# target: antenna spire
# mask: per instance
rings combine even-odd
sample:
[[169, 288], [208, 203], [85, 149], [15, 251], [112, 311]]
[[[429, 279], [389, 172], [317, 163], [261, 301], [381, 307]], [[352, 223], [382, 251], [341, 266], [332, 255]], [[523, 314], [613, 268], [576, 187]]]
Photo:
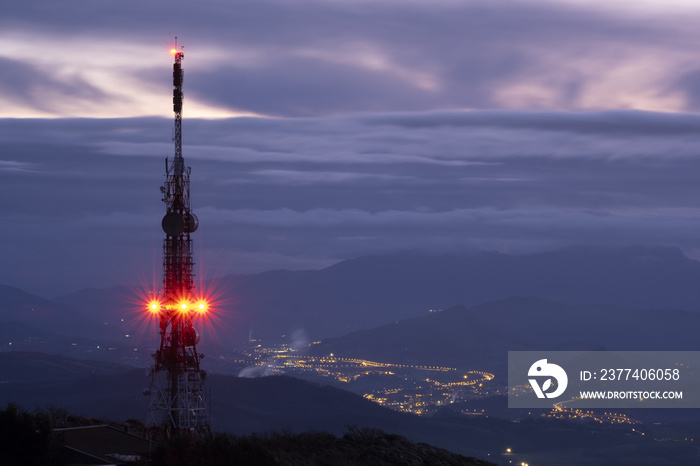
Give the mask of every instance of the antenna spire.
[[184, 55], [184, 48], [170, 50], [174, 56], [173, 75], [174, 145], [174, 156], [171, 164], [166, 157], [166, 182], [161, 188], [166, 209], [161, 225], [166, 235], [163, 244], [163, 287], [161, 291], [162, 301], [150, 306], [159, 323], [161, 341], [159, 349], [154, 354], [154, 366], [151, 370], [151, 384], [148, 393], [152, 396], [146, 426], [149, 432], [157, 436], [166, 437], [181, 431], [204, 433], [209, 432], [208, 396], [204, 389], [204, 373], [199, 366], [202, 355], [197, 352], [196, 346], [199, 341], [199, 332], [193, 324], [206, 310], [206, 303], [195, 296], [192, 243], [190, 234], [196, 231], [199, 223], [197, 217], [190, 209], [190, 167], [186, 167], [182, 153], [182, 135], [183, 77], [182, 62]]

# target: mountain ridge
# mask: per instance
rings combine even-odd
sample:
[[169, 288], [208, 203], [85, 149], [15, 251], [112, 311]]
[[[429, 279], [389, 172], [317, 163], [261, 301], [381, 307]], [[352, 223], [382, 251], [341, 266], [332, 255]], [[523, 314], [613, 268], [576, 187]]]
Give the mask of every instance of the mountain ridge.
[[[339, 336], [363, 328], [370, 328], [390, 322], [423, 315], [430, 309], [443, 309], [459, 304], [470, 306], [516, 295], [531, 295], [566, 304], [605, 304], [643, 308], [676, 308], [696, 311], [700, 309], [700, 263], [685, 256], [680, 249], [660, 246], [632, 246], [616, 248], [573, 246], [563, 249], [540, 253], [516, 255], [493, 252], [454, 254], [428, 254], [415, 251], [350, 259], [320, 270], [308, 271], [273, 271], [252, 275], [232, 275], [204, 283], [204, 291], [217, 296], [218, 324], [228, 340], [242, 345], [252, 337], [279, 342], [296, 330], [304, 330], [311, 340]], [[89, 289], [63, 296], [50, 303], [74, 314], [88, 315], [95, 326], [108, 322], [114, 337], [125, 334], [121, 319], [137, 319], [142, 315], [139, 300], [148, 293], [135, 287], [112, 287], [105, 289]]]
[[623, 306], [605, 305], [568, 305], [537, 297], [510, 297], [469, 307], [458, 305], [442, 311], [354, 332], [343, 336], [325, 339], [310, 349], [310, 355], [322, 356], [332, 353], [336, 356], [402, 363], [453, 366], [470, 369], [503, 371], [508, 351], [617, 350], [624, 351], [644, 350], [689, 351], [698, 350], [694, 330], [700, 327], [700, 313], [676, 309], [637, 309]]

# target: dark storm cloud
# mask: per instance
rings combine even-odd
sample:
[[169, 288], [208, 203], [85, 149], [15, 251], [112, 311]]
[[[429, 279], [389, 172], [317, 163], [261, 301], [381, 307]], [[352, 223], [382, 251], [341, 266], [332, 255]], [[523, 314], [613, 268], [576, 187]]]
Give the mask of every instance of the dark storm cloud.
[[[187, 120], [184, 156], [192, 168], [192, 204], [202, 223], [196, 239], [198, 257], [210, 275], [285, 267], [317, 267], [360, 254], [410, 248], [444, 251], [486, 249], [519, 252], [579, 243], [617, 244], [642, 243], [674, 244], [693, 254], [699, 247], [700, 210], [694, 201], [700, 196], [698, 138], [690, 129], [700, 123], [699, 116], [624, 112], [526, 114], [506, 111], [371, 115], [318, 119], [271, 119]], [[0, 120], [0, 197], [6, 201], [0, 215], [5, 225], [1, 253], [7, 267], [0, 281], [52, 294], [72, 287], [151, 280], [142, 270], [159, 271], [162, 207], [158, 188], [163, 180], [163, 159], [170, 151], [170, 120], [144, 118], [113, 120]]]
[[[350, 63], [335, 64], [307, 58], [281, 60], [271, 65], [253, 70], [241, 70], [234, 67], [219, 69], [198, 78], [199, 87], [192, 91], [207, 101], [219, 104], [223, 103], [232, 108], [253, 111], [269, 115], [311, 116], [321, 114], [331, 114], [341, 111], [365, 111], [393, 109], [398, 110], [407, 110], [430, 107], [436, 98], [430, 93], [416, 92], [416, 86], [408, 82], [399, 81], [379, 70], [374, 71], [359, 69]], [[219, 93], [215, 95], [202, 89], [219, 89]]]
[[46, 91], [49, 90], [53, 93], [59, 93], [65, 98], [95, 101], [105, 100], [107, 96], [102, 92], [85, 81], [79, 79], [68, 82], [58, 79], [49, 72], [45, 72], [34, 66], [23, 63], [17, 60], [13, 60], [0, 57], [0, 67], [3, 71], [0, 80], [0, 93], [14, 103], [31, 107], [41, 110], [47, 110], [53, 105], [46, 101]]
[[[58, 63], [87, 53], [104, 58], [115, 57], [110, 83], [91, 75], [89, 85], [109, 87], [126, 77], [157, 83], [156, 67], [135, 53], [130, 65], [128, 48], [161, 47], [177, 34], [188, 48], [186, 67], [187, 94], [201, 102], [256, 113], [291, 116], [336, 115], [351, 111], [407, 111], [464, 108], [533, 108], [548, 109], [605, 108], [609, 104], [644, 109], [695, 108], [693, 79], [688, 66], [698, 35], [690, 25], [699, 18], [697, 10], [675, 16], [672, 10], [656, 14], [622, 8], [606, 9], [595, 3], [582, 7], [563, 2], [516, 1], [504, 3], [483, 0], [466, 2], [320, 1], [281, 2], [269, 0], [218, 2], [155, 1], [138, 4], [69, 0], [61, 3], [33, 0], [8, 7], [0, 21], [9, 40], [69, 44], [70, 49], [48, 50]], [[53, 80], [62, 66], [34, 68], [36, 79]], [[24, 55], [18, 70], [37, 61], [37, 56]], [[88, 48], [86, 44], [105, 44], [104, 50]], [[9, 79], [7, 85], [22, 88], [22, 84]], [[60, 114], [60, 106], [50, 109]]]
[[[625, 20], [563, 6], [511, 3], [506, 8], [493, 2], [452, 3], [435, 5], [410, 2], [399, 7], [381, 2], [350, 9], [341, 3], [326, 4], [301, 2], [292, 14], [285, 9], [279, 17], [267, 10], [265, 4], [247, 5], [250, 22], [236, 26], [231, 45], [250, 44], [260, 48], [262, 59], [238, 64], [233, 53], [230, 60], [198, 79], [193, 93], [211, 102], [224, 102], [231, 107], [271, 114], [297, 115], [332, 114], [340, 111], [409, 110], [440, 108], [488, 108], [508, 106], [495, 92], [525, 76], [539, 80], [547, 85], [546, 75], [565, 75], [551, 83], [555, 103], [564, 108], [575, 107], [582, 88], [591, 76], [567, 70], [567, 59], [572, 61], [593, 51], [624, 55], [627, 50], [614, 50], [614, 44], [647, 45], [673, 42], [674, 33], [661, 24]], [[270, 32], [264, 37], [255, 37], [261, 29]], [[563, 53], [559, 64], [549, 58]], [[249, 30], [251, 23], [260, 29]]]

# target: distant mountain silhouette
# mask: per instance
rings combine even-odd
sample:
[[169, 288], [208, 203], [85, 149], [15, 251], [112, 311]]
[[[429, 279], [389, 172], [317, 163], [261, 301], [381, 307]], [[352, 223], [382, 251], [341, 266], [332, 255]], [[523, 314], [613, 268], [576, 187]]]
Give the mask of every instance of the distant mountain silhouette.
[[51, 301], [26, 292], [15, 287], [0, 285], [0, 322], [18, 322], [35, 325], [46, 329], [61, 330], [68, 330], [74, 321], [85, 321], [85, 315], [63, 304]]
[[534, 297], [511, 297], [470, 307], [456, 306], [439, 312], [325, 340], [311, 349], [313, 355], [334, 354], [338, 356], [359, 357], [371, 360], [455, 366], [464, 368], [493, 370], [504, 369], [508, 351], [553, 350], [682, 350], [693, 351], [698, 349], [697, 333], [700, 328], [700, 313], [680, 310], [650, 310], [611, 305], [566, 305]]
[[[345, 261], [319, 271], [274, 271], [255, 275], [229, 276], [207, 286], [220, 295], [217, 329], [225, 340], [233, 344], [247, 340], [249, 336], [278, 339], [284, 334], [288, 340], [294, 330], [302, 329], [314, 340], [426, 314], [429, 309], [443, 309], [459, 304], [467, 306], [513, 296], [537, 296], [566, 304], [605, 304], [643, 308], [674, 308], [700, 311], [700, 263], [686, 257], [679, 249], [655, 246], [635, 246], [616, 248], [579, 246], [545, 253], [514, 255], [491, 252], [468, 254], [435, 255], [412, 252], [364, 257]], [[139, 311], [138, 296], [142, 291], [125, 288], [112, 288], [104, 290], [87, 290], [59, 298], [53, 302], [76, 309], [97, 321], [114, 322], [116, 336], [121, 330], [119, 318], [136, 319]]]

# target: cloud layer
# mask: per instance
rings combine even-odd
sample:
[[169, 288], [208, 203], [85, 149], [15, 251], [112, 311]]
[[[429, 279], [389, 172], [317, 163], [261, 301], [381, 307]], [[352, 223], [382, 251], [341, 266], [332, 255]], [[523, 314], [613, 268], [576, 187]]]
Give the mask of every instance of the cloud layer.
[[[350, 256], [411, 248], [435, 251], [490, 249], [520, 253], [579, 243], [608, 244], [650, 243], [679, 245], [692, 255], [700, 248], [699, 186], [697, 182], [700, 117], [696, 115], [621, 111], [598, 112], [438, 111], [433, 112], [368, 114], [329, 118], [240, 118], [221, 120], [186, 120], [184, 156], [192, 170], [192, 204], [202, 226], [194, 237], [201, 271], [209, 276], [282, 267], [297, 268], [321, 267]], [[1, 254], [5, 262], [0, 282], [55, 292], [74, 283], [102, 285], [140, 280], [150, 283], [160, 272], [160, 219], [163, 213], [158, 187], [163, 181], [163, 159], [173, 151], [168, 139], [171, 123], [168, 119], [144, 118], [115, 120], [65, 119], [0, 121], [0, 191], [6, 202], [1, 215], [5, 225]]]
[[700, 73], [694, 45], [700, 42], [700, 4], [684, 0], [625, 2], [569, 0], [458, 1], [328, 0], [153, 1], [137, 3], [78, 0], [31, 0], [5, 5], [0, 21], [0, 196], [3, 201], [0, 282], [48, 295], [83, 287], [143, 281], [150, 284], [160, 273], [163, 159], [172, 154], [171, 47], [174, 35], [185, 45], [185, 86], [184, 156], [192, 168], [192, 204], [202, 223], [195, 240], [199, 273], [209, 276], [281, 268], [316, 268], [356, 255], [412, 248], [437, 251], [484, 249], [523, 252], [580, 243], [615, 244], [652, 243], [682, 246], [691, 255], [700, 256], [698, 225], [700, 116]]
[[150, 1], [143, 6], [112, 2], [28, 0], [4, 9], [0, 22], [1, 56], [4, 71], [0, 84], [0, 97], [5, 101], [0, 116], [56, 116], [115, 117], [169, 114], [169, 104], [158, 97], [169, 92], [168, 50], [175, 35], [186, 45], [186, 90], [190, 117], [217, 117], [244, 114], [284, 116], [340, 115], [349, 112], [382, 112], [485, 108], [557, 110], [639, 109], [657, 111], [696, 111], [700, 96], [696, 77], [699, 72], [694, 45], [699, 42], [700, 7], [692, 1], [636, 1], [634, 7], [599, 1], [536, 0], [503, 2], [438, 0], [433, 2], [401, 1], [240, 0], [233, 3], [220, 2]]

